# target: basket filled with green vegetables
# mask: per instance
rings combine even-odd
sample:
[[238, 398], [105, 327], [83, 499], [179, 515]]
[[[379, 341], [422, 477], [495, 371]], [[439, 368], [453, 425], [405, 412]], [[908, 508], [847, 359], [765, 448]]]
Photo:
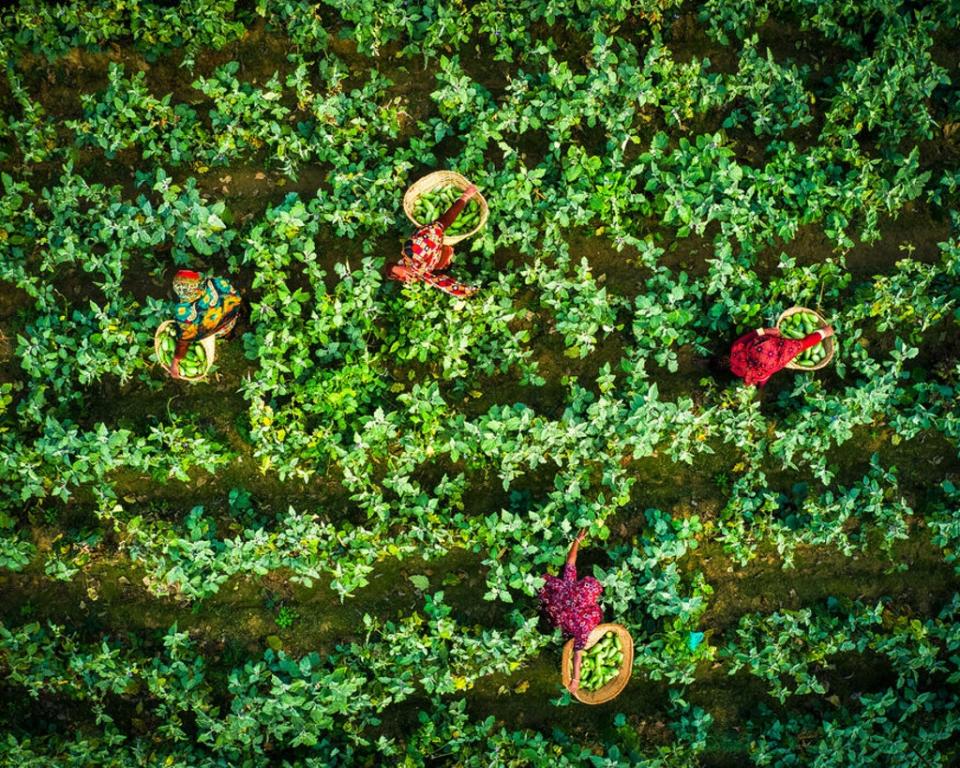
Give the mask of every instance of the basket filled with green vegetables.
[[[788, 309], [781, 314], [777, 322], [777, 328], [784, 338], [801, 339], [819, 329], [829, 325], [823, 317], [813, 310], [803, 307], [795, 306]], [[835, 343], [833, 337], [829, 337], [813, 347], [806, 350], [785, 366], [794, 370], [816, 370], [824, 367], [831, 361], [835, 353]]]
[[[419, 226], [429, 224], [437, 219], [461, 196], [462, 192], [470, 186], [470, 182], [460, 174], [449, 171], [436, 171], [423, 177], [410, 186], [404, 195], [403, 204], [404, 212], [413, 223]], [[446, 229], [443, 241], [445, 245], [453, 245], [476, 233], [485, 226], [489, 213], [488, 205], [479, 191], [467, 204], [454, 223]]]
[[[587, 639], [581, 664], [580, 686], [573, 695], [581, 702], [587, 704], [600, 704], [611, 700], [620, 694], [630, 679], [633, 665], [633, 642], [630, 633], [623, 625], [612, 623], [603, 623], [594, 628]], [[563, 647], [561, 673], [563, 685], [569, 686], [573, 672], [574, 639], [570, 639]]]
[[[215, 339], [212, 335], [190, 345], [186, 354], [180, 361], [180, 374], [184, 380], [191, 382], [198, 382], [204, 380], [212, 366], [215, 358]], [[165, 370], [169, 371], [176, 344], [176, 330], [174, 321], [170, 320], [161, 323], [155, 334], [155, 353], [156, 359]]]

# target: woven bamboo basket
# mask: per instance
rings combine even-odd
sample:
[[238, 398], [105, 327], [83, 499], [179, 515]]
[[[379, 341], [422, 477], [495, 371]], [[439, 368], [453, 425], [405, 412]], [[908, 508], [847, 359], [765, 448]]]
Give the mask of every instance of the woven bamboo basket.
[[[630, 678], [632, 672], [634, 652], [632, 637], [627, 629], [622, 625], [614, 623], [601, 623], [589, 635], [584, 650], [591, 648], [608, 632], [613, 632], [619, 635], [622, 643], [623, 661], [619, 674], [607, 684], [593, 691], [587, 691], [580, 688], [573, 694], [580, 702], [591, 705], [602, 704], [615, 698], [622, 692]], [[563, 686], [569, 686], [572, 678], [572, 664], [574, 640], [570, 639], [564, 646], [562, 654], [561, 671]]]
[[[470, 182], [460, 174], [450, 171], [435, 171], [421, 178], [408, 188], [403, 199], [403, 208], [406, 215], [416, 226], [422, 226], [432, 222], [419, 222], [413, 215], [414, 204], [420, 196], [440, 187], [453, 186], [463, 190], [470, 186]], [[480, 207], [480, 215], [479, 222], [473, 230], [454, 236], [445, 235], [443, 241], [445, 245], [453, 245], [475, 234], [485, 226], [489, 215], [489, 207], [482, 194], [478, 192], [474, 198]]]
[[[203, 373], [193, 377], [183, 376], [183, 380], [194, 383], [204, 380], [212, 367], [215, 359], [215, 336], [209, 336], [202, 339], [198, 342], [203, 347], [206, 355], [207, 366]], [[161, 356], [160, 342], [163, 334], [174, 322], [173, 320], [167, 320], [159, 325], [155, 334], [155, 344], [154, 349], [156, 358], [158, 362], [165, 371], [169, 370], [160, 362]]]
[[[835, 352], [835, 348], [834, 337], [831, 336], [822, 342], [827, 354], [822, 361], [814, 366], [804, 366], [798, 365], [793, 362], [787, 363], [786, 368], [793, 370], [808, 371], [817, 370], [826, 366], [833, 359]], [[787, 318], [800, 312], [807, 312], [816, 316], [822, 328], [829, 325], [823, 317], [816, 311], [808, 308], [797, 306], [793, 306], [784, 311], [778, 318], [776, 326], [779, 330], [781, 323]]]

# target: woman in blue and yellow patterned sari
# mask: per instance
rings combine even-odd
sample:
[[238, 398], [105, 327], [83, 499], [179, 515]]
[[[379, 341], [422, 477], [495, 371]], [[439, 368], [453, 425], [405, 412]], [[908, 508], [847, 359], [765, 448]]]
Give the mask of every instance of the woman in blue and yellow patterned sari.
[[177, 324], [177, 340], [170, 371], [173, 378], [180, 378], [179, 363], [186, 353], [190, 344], [212, 335], [225, 336], [231, 332], [239, 315], [241, 300], [240, 294], [227, 280], [217, 277], [205, 277], [196, 271], [179, 270], [173, 278], [173, 289], [179, 300], [173, 313]]

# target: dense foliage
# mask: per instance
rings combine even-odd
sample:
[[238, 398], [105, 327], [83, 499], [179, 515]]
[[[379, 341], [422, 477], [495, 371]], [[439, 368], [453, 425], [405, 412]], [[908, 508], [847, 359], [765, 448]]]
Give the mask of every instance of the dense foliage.
[[[728, 758], [765, 766], [947, 766], [958, 757], [960, 585], [954, 572], [960, 540], [960, 156], [947, 134], [960, 120], [955, 61], [960, 3], [622, 0], [480, 0], [476, 3], [336, 0], [45, 3], [23, 0], [0, 17], [0, 467], [0, 578], [17, 598], [0, 608], [0, 764], [12, 766], [523, 765], [690, 767]], [[573, 716], [559, 682], [559, 635], [537, 630], [535, 592], [583, 526], [607, 617], [625, 623], [635, 639], [635, 678], [662, 728], [653, 733], [621, 699], [606, 708], [602, 728], [530, 728], [490, 714], [492, 698], [519, 696], [548, 723]], [[413, 179], [434, 168], [455, 169], [479, 185], [491, 209], [485, 230], [457, 246], [456, 269], [482, 288], [470, 301], [382, 278], [409, 227], [399, 201]], [[281, 608], [274, 627], [249, 639], [257, 648], [220, 654], [208, 624], [186, 630], [92, 611], [108, 572], [143, 584], [142, 609], [196, 617], [251, 579], [301, 595], [331, 589], [330, 616], [362, 604], [358, 623], [330, 618], [323, 647], [297, 654], [283, 647], [311, 607]], [[174, 384], [153, 365], [153, 330], [171, 311], [166, 294], [173, 268], [188, 265], [231, 276], [250, 305], [241, 340], [218, 346], [216, 375], [205, 385]], [[861, 557], [922, 587], [926, 573], [909, 571], [917, 552], [932, 554], [941, 581], [922, 599], [851, 600], [825, 592], [794, 606], [724, 607], [711, 557], [728, 563], [731, 583], [773, 556], [784, 583], [809, 553], [842, 571]], [[736, 336], [797, 304], [816, 308], [836, 329], [837, 354], [829, 370], [780, 374], [764, 393], [707, 370]], [[87, 620], [70, 622], [43, 608], [44, 591], [83, 597]], [[414, 587], [415, 602], [367, 603], [383, 575]], [[470, 594], [432, 573], [460, 557], [478, 571]], [[702, 688], [738, 685], [735, 721]], [[895, 227], [904, 219], [922, 222], [919, 246]]]

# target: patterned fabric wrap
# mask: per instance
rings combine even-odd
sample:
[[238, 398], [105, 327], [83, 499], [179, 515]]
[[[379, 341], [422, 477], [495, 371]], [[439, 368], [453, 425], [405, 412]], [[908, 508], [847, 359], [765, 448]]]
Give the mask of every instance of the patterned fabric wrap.
[[434, 222], [419, 229], [406, 241], [402, 249], [404, 265], [418, 273], [421, 277], [425, 274], [433, 271], [441, 265], [443, 257], [442, 252], [444, 228], [439, 222]]
[[549, 575], [544, 576], [545, 582], [539, 593], [541, 607], [551, 622], [562, 630], [566, 636], [574, 637], [574, 648], [578, 650], [584, 647], [591, 631], [603, 621], [602, 610], [598, 602], [603, 590], [602, 585], [594, 578], [589, 576], [578, 580], [575, 565], [564, 565], [560, 578]]
[[217, 277], [211, 277], [203, 280], [196, 300], [179, 302], [175, 307], [174, 316], [178, 326], [178, 339], [182, 341], [192, 341], [202, 339], [212, 335], [222, 336], [230, 331], [236, 323], [241, 301], [240, 295], [228, 281]]
[[195, 301], [199, 298], [202, 292], [202, 274], [189, 270], [179, 270], [175, 275], [173, 279], [173, 290], [180, 300], [184, 302]]
[[772, 375], [783, 368], [806, 349], [816, 345], [824, 338], [819, 330], [801, 339], [790, 339], [782, 337], [777, 329], [765, 329], [762, 336], [755, 330], [743, 335], [733, 343], [730, 354], [730, 369], [736, 375], [742, 377], [747, 384], [763, 386]]

